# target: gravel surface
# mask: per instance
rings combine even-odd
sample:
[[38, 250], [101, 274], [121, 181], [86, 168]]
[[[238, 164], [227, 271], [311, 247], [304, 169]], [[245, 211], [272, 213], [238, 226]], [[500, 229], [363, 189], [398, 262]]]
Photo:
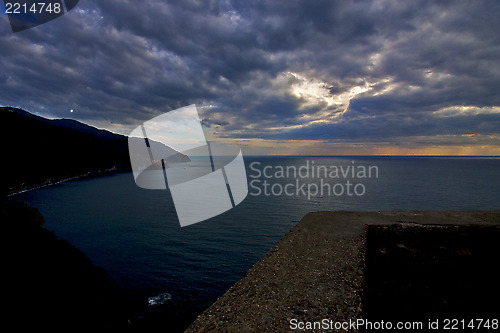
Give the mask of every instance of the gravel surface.
[[354, 320], [362, 317], [366, 239], [366, 225], [378, 225], [397, 224], [402, 226], [423, 225], [500, 225], [500, 211], [456, 212], [419, 211], [411, 212], [310, 212], [258, 262], [248, 271], [247, 275], [232, 287], [190, 325], [186, 332], [291, 332], [290, 323], [292, 319], [305, 322], [319, 321], [326, 318], [334, 322]]

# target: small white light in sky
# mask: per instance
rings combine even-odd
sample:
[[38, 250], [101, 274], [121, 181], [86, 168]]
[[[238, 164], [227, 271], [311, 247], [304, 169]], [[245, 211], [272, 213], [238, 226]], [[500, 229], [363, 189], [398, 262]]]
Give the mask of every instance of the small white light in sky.
[[71, 109], [70, 112], [73, 113], [73, 109]]

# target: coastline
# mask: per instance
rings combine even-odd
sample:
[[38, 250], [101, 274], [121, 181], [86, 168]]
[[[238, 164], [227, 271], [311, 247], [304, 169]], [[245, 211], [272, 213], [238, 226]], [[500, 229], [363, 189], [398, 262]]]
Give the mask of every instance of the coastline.
[[42, 184], [33, 185], [23, 189], [18, 189], [8, 192], [5, 196], [9, 198], [14, 196], [20, 194], [39, 189], [71, 181], [76, 180], [100, 176], [104, 175], [108, 175], [121, 172], [127, 172], [119, 169], [115, 167], [103, 170], [87, 172], [83, 174], [71, 177], [58, 180], [47, 180]]
[[[500, 211], [419, 211], [397, 212], [310, 212], [287, 234], [256, 264], [248, 271], [247, 275], [234, 285], [194, 321], [185, 332], [226, 332], [293, 331], [292, 323], [305, 323], [326, 318], [335, 322], [345, 322], [365, 317], [367, 260], [372, 256], [367, 256], [367, 229], [378, 227], [389, 230], [400, 229], [406, 232], [409, 243], [399, 244], [397, 234], [395, 248], [408, 249], [415, 238], [414, 231], [425, 232], [424, 242], [430, 241], [439, 243], [438, 248], [449, 246], [449, 241], [458, 234], [467, 235], [469, 231], [464, 232], [461, 228], [492, 227], [496, 236], [500, 227]], [[438, 234], [444, 230], [446, 236], [433, 241], [428, 235]], [[444, 257], [443, 261], [456, 257], [456, 253], [449, 249], [450, 254]], [[483, 230], [483, 233], [491, 234], [490, 230]], [[438, 295], [441, 289], [430, 286], [436, 289]], [[355, 329], [348, 331], [359, 332]], [[394, 236], [390, 241], [394, 242]]]

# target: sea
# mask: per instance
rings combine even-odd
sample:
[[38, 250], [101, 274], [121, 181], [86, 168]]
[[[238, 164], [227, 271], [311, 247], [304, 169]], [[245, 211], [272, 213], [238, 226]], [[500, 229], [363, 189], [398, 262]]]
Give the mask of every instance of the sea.
[[45, 218], [45, 227], [81, 250], [95, 265], [106, 269], [109, 278], [119, 284], [128, 296], [144, 306], [144, 312], [137, 315], [138, 320], [147, 320], [152, 317], [151, 313], [161, 316], [163, 311], [170, 315], [169, 320], [180, 331], [235, 283], [309, 212], [320, 211], [465, 210], [500, 210], [500, 157], [340, 156], [244, 156], [249, 195], [240, 204], [216, 217], [185, 227], [180, 226], [171, 194], [168, 190], [146, 190], [136, 186], [132, 173], [120, 173], [65, 182], [15, 195], [11, 199], [27, 202], [40, 211]]

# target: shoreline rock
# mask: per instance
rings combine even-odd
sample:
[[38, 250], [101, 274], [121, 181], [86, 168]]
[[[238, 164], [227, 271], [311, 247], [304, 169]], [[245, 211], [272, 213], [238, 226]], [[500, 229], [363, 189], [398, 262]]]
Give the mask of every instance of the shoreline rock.
[[46, 329], [71, 331], [78, 330], [124, 330], [128, 328], [128, 301], [119, 286], [109, 279], [105, 270], [96, 266], [79, 250], [66, 241], [58, 238], [54, 233], [44, 228], [44, 219], [38, 210], [20, 202], [0, 202], [0, 215], [3, 225], [3, 231], [1, 235], [4, 287], [2, 302], [5, 316], [4, 325], [19, 331], [28, 330], [42, 330]]

